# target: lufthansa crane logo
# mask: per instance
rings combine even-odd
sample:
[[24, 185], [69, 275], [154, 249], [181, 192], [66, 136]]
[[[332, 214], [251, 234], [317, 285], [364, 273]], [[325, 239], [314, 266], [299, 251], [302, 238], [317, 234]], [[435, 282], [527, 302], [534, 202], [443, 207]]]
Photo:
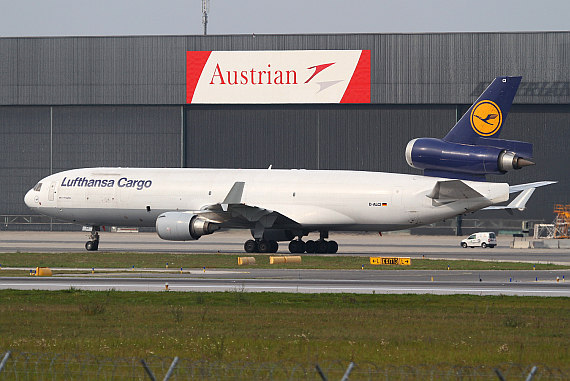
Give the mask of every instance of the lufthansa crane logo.
[[502, 114], [500, 109], [497, 104], [489, 100], [482, 100], [473, 107], [470, 117], [471, 126], [476, 133], [482, 136], [490, 136], [496, 133], [500, 129], [502, 122]]

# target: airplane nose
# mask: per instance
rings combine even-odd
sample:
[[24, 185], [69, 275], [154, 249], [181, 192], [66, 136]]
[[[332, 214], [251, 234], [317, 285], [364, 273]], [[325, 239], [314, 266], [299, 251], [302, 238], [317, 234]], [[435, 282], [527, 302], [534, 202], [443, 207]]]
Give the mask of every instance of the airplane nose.
[[38, 205], [37, 204], [35, 197], [36, 195], [37, 197], [37, 192], [32, 191], [34, 190], [29, 190], [26, 194], [24, 198], [24, 201], [26, 205], [30, 208], [33, 208]]

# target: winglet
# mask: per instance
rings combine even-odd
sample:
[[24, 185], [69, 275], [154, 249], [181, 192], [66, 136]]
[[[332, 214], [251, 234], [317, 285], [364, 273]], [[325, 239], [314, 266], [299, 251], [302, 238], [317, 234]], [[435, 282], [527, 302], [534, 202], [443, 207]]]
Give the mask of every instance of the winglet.
[[223, 211], [227, 211], [229, 203], [230, 204], [240, 204], [242, 198], [245, 182], [235, 182], [229, 192], [226, 196], [224, 200], [221, 204]]

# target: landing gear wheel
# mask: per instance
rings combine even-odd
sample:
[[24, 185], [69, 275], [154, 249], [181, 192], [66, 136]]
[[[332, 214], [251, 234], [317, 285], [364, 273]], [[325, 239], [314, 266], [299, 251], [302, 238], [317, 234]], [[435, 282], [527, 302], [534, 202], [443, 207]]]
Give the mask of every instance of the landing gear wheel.
[[337, 253], [338, 249], [338, 245], [336, 241], [329, 241], [327, 244], [327, 253], [332, 254], [333, 254]]
[[291, 241], [288, 246], [289, 252], [292, 253], [296, 253], [297, 246], [296, 243], [298, 241]]
[[271, 246], [270, 242], [263, 240], [261, 240], [257, 242], [257, 246], [260, 253], [266, 253], [270, 252], [271, 248]]
[[301, 240], [294, 240], [290, 242], [289, 246], [289, 250], [292, 254], [293, 253], [301, 254], [305, 252], [305, 242], [304, 242]]
[[308, 240], [307, 242], [306, 240], [305, 247], [306, 253], [315, 253], [316, 251], [317, 246], [316, 242], [312, 240]]
[[277, 242], [278, 241], [272, 240], [270, 242], [269, 240], [270, 248], [270, 253], [276, 253], [278, 250], [279, 246]]
[[328, 251], [328, 242], [324, 240], [320, 240], [316, 242], [317, 247], [316, 249], [316, 253], [322, 254], [326, 254]]
[[463, 242], [461, 243], [461, 247], [466, 248], [467, 248], [467, 243]]
[[257, 242], [253, 240], [249, 240], [245, 242], [244, 246], [244, 250], [248, 253], [253, 253], [257, 252], [258, 248]]
[[98, 250], [99, 240], [99, 236], [98, 232], [99, 228], [97, 227], [93, 227], [91, 233], [89, 237], [90, 240], [86, 242], [85, 246], [86, 250], [91, 251], [96, 251]]
[[486, 248], [487, 246], [487, 245], [484, 241], [481, 245], [482, 248]]

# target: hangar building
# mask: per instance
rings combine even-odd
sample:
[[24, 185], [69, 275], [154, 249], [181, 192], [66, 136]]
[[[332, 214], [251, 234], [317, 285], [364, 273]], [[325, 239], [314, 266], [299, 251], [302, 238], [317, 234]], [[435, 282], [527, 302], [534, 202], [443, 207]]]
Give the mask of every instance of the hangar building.
[[[515, 33], [345, 34], [77, 37], [0, 38], [0, 215], [5, 229], [22, 228], [21, 222], [46, 222], [33, 217], [23, 202], [23, 195], [42, 177], [67, 169], [92, 166], [262, 168], [344, 169], [412, 173], [420, 173], [406, 164], [404, 150], [408, 141], [417, 137], [443, 137], [491, 81], [499, 75], [523, 75], [523, 80], [500, 138], [533, 142], [536, 166], [489, 179], [513, 184], [544, 180], [559, 180], [558, 184], [537, 190], [525, 212], [510, 216], [503, 212], [479, 212], [474, 216], [491, 224], [497, 220], [541, 220], [551, 223], [553, 203], [570, 204], [570, 32], [521, 32]], [[370, 103], [243, 103], [201, 104], [187, 103], [187, 72], [186, 51], [272, 51], [278, 50], [370, 50]], [[54, 224], [40, 225], [30, 224], [26, 228], [54, 228]]]

